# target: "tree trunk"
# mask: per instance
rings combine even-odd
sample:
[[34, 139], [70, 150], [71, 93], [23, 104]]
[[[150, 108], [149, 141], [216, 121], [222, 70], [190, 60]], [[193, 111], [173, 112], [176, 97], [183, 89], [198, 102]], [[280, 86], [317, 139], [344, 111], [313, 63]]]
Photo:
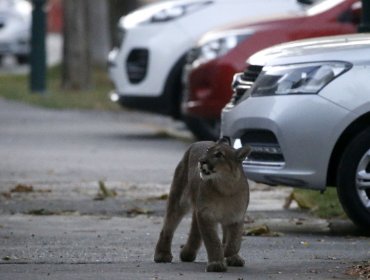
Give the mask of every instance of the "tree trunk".
[[64, 10], [64, 28], [63, 32], [64, 38], [63, 54], [62, 77], [62, 87], [67, 89], [80, 90], [91, 88], [91, 63], [90, 58], [89, 35], [88, 28], [89, 0], [64, 0], [63, 6]]
[[90, 7], [89, 14], [89, 35], [92, 40], [90, 44], [92, 64], [100, 66], [105, 66], [106, 64], [107, 56], [111, 47], [110, 41], [111, 43], [109, 28], [109, 18], [108, 1], [102, 0], [89, 0]]

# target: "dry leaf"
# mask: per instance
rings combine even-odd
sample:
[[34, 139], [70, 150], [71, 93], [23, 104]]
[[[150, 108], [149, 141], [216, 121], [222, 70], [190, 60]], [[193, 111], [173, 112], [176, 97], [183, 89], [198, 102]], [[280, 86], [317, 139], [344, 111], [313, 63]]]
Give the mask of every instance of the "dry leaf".
[[47, 215], [53, 215], [56, 213], [43, 208], [40, 209], [36, 209], [28, 211], [27, 214], [32, 215], [40, 216]]
[[2, 192], [1, 194], [4, 198], [8, 199], [12, 199], [10, 198], [12, 197], [10, 192]]
[[263, 225], [258, 225], [250, 228], [246, 228], [244, 231], [243, 235], [246, 236], [263, 236], [278, 237], [283, 235], [282, 233], [276, 232], [271, 231], [269, 227], [265, 224], [261, 224]]
[[113, 197], [117, 196], [117, 192], [114, 190], [112, 190], [108, 189], [103, 181], [99, 181], [99, 190], [97, 194], [94, 199], [95, 200], [103, 200], [109, 197]]
[[359, 277], [359, 279], [370, 279], [370, 262], [365, 262], [362, 264], [355, 265], [346, 270], [346, 273], [347, 275]]
[[167, 200], [168, 198], [168, 194], [166, 193], [167, 194], [163, 194], [159, 196], [149, 198], [148, 200]]
[[14, 188], [9, 191], [12, 193], [25, 193], [32, 192], [34, 191], [33, 186], [29, 185], [18, 184], [18, 185], [14, 187]]
[[126, 211], [127, 214], [131, 216], [142, 215], [146, 215], [154, 213], [152, 212], [154, 211], [147, 209], [138, 207], [134, 207]]
[[299, 243], [305, 247], [308, 247], [310, 245], [309, 242], [306, 241], [302, 241]]

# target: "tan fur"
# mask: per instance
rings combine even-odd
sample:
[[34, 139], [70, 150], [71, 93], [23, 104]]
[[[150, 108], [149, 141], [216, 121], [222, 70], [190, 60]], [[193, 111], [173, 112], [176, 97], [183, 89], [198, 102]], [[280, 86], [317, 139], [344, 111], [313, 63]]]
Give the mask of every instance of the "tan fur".
[[[242, 162], [251, 149], [246, 147], [236, 150], [224, 143], [220, 142], [216, 143], [207, 141], [194, 143], [188, 150], [176, 168], [170, 191], [164, 222], [155, 251], [154, 262], [172, 262], [171, 245], [174, 232], [184, 215], [192, 208], [193, 210], [191, 228], [187, 242], [181, 250], [180, 259], [186, 262], [194, 261], [203, 240], [207, 251], [208, 261], [206, 271], [222, 272], [227, 270], [227, 266], [244, 266], [244, 261], [238, 254], [241, 245], [244, 217], [249, 201], [249, 187], [242, 169]], [[223, 238], [222, 243], [218, 237], [217, 228], [220, 223], [223, 231]]]

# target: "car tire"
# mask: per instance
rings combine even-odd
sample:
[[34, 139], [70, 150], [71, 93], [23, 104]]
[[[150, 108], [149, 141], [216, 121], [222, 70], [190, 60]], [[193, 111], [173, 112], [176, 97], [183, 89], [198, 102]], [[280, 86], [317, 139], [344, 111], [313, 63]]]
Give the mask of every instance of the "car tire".
[[186, 116], [184, 116], [183, 120], [188, 128], [192, 133], [198, 140], [215, 140], [219, 139], [220, 133], [220, 121], [219, 119], [215, 120], [209, 120], [201, 118], [192, 117]]
[[[344, 210], [350, 219], [358, 226], [368, 231], [370, 228], [370, 128], [368, 128], [354, 138], [345, 149], [342, 156], [338, 167], [337, 180], [337, 191], [339, 199]], [[367, 186], [367, 189], [363, 188]]]

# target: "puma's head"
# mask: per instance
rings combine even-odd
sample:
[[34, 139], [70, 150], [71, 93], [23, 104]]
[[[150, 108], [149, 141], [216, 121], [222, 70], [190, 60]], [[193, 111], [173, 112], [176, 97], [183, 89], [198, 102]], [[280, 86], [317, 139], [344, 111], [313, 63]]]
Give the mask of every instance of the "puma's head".
[[246, 146], [239, 149], [233, 149], [229, 144], [219, 141], [207, 149], [204, 155], [199, 159], [198, 166], [200, 172], [200, 176], [202, 180], [206, 180], [219, 177], [231, 176], [238, 175], [234, 173], [239, 171], [240, 165], [245, 158], [250, 152], [250, 147]]

